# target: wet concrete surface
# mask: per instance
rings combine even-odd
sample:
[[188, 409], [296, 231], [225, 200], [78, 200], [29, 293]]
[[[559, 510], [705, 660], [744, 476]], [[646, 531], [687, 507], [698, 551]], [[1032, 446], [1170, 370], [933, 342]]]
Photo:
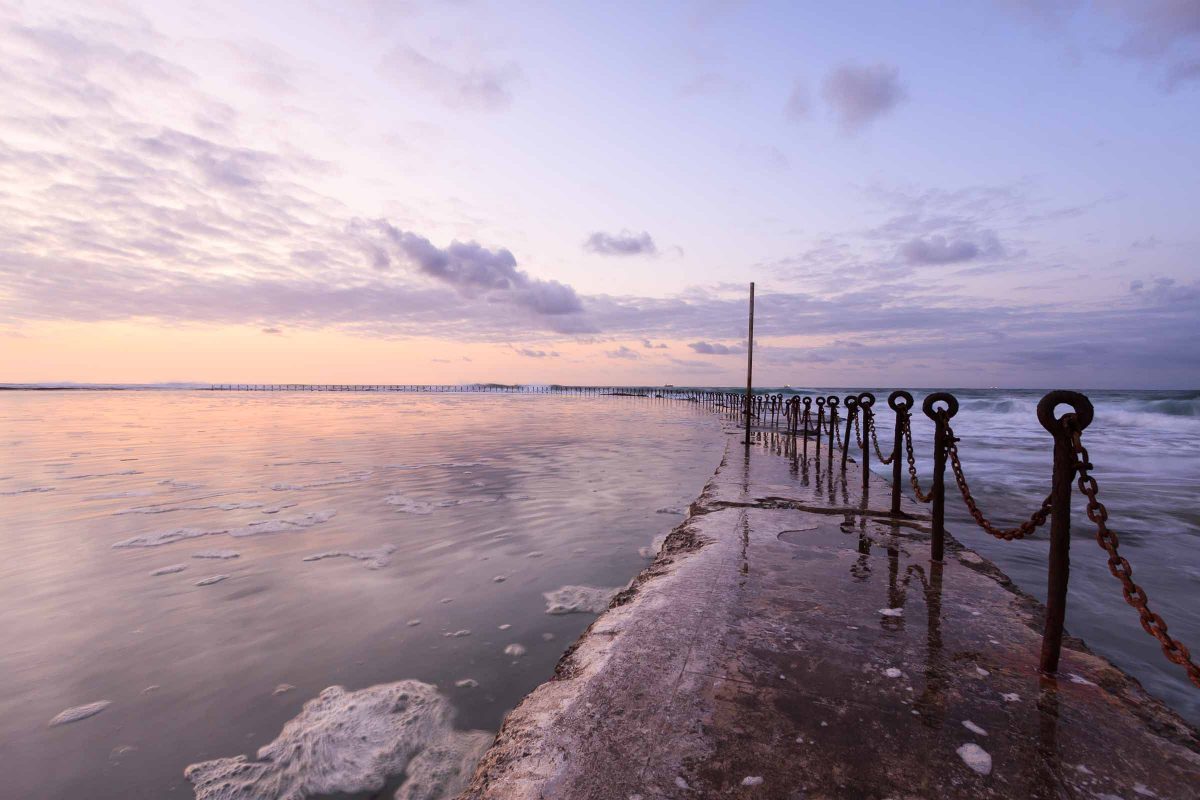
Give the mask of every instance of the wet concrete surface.
[[859, 466], [851, 463], [846, 473], [793, 450], [789, 438], [764, 432], [748, 450], [733, 433], [722, 466], [653, 562], [564, 656], [554, 675], [511, 712], [463, 798], [477, 798], [887, 798], [1200, 798], [1200, 734], [1115, 667], [1068, 638], [1058, 678], [1042, 677], [1037, 670], [1043, 607], [1017, 590], [995, 566], [949, 539], [944, 564], [930, 563], [925, 510], [908, 502], [902, 522], [887, 518], [891, 487], [872, 476], [865, 496]]

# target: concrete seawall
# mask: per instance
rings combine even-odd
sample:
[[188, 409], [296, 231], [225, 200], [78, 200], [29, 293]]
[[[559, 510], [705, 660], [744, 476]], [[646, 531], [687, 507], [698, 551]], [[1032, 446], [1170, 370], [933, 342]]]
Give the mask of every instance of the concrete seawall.
[[564, 655], [551, 678], [510, 713], [464, 798], [809, 798], [1200, 798], [1200, 734], [1110, 663], [1068, 637], [1058, 678], [1049, 680], [1036, 672], [1043, 607], [1020, 591], [994, 565], [950, 539], [944, 565], [931, 564], [923, 509], [907, 504], [908, 521], [888, 518], [889, 486], [873, 476], [864, 496], [857, 464], [844, 475], [792, 452], [788, 437], [766, 432], [747, 452], [733, 432], [722, 465], [654, 561]]

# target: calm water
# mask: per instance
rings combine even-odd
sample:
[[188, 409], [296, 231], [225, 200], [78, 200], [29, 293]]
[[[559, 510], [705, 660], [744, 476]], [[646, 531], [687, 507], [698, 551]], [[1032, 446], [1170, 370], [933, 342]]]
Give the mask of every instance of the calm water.
[[[434, 686], [453, 711], [455, 729], [495, 732], [505, 712], [548, 676], [561, 653], [595, 617], [589, 613], [548, 614], [544, 594], [566, 586], [621, 587], [648, 562], [644, 549], [675, 525], [720, 461], [725, 443], [716, 418], [691, 407], [632, 399], [486, 395], [240, 394], [149, 392], [0, 393], [0, 513], [4, 522], [0, 574], [0, 768], [4, 797], [109, 798], [192, 796], [182, 771], [191, 763], [257, 751], [326, 686], [356, 689], [412, 678]], [[95, 716], [55, 727], [47, 724], [63, 710], [103, 700], [111, 704]]]

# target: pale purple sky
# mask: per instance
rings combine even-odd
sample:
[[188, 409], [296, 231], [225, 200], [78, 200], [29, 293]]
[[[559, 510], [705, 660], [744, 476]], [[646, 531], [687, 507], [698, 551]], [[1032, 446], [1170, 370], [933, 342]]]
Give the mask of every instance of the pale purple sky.
[[759, 383], [949, 386], [1195, 387], [1200, 385], [1200, 229], [1200, 0], [1123, 0], [969, 3], [488, 3], [482, 2], [0, 3], [0, 382], [51, 380], [513, 381], [735, 383], [744, 369], [746, 283], [759, 284], [757, 356]]

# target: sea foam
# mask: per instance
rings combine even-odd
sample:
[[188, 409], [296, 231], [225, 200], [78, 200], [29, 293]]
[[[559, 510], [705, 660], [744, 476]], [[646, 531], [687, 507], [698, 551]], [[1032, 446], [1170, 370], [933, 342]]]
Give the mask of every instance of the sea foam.
[[600, 613], [606, 610], [614, 595], [621, 590], [621, 587], [605, 588], [582, 586], [564, 586], [551, 592], [542, 593], [547, 603], [546, 613], [553, 615], [576, 613]]
[[104, 700], [66, 709], [57, 715], [49, 722], [49, 726], [53, 727], [78, 721], [98, 714], [111, 705], [111, 701]]
[[392, 544], [386, 544], [378, 548], [343, 551], [327, 551], [307, 556], [302, 561], [310, 562], [333, 558], [345, 557], [365, 562], [366, 567], [373, 570], [385, 567], [391, 562], [390, 556], [397, 548]]
[[451, 705], [434, 687], [411, 679], [350, 692], [340, 686], [329, 687], [305, 704], [300, 714], [285, 724], [278, 738], [259, 750], [255, 761], [239, 755], [190, 765], [184, 775], [193, 784], [197, 800], [253, 800], [283, 797], [299, 800], [318, 795], [378, 792], [390, 777], [403, 774], [407, 777], [394, 796], [399, 800], [448, 800], [462, 790], [474, 766], [492, 740], [492, 735], [481, 731], [458, 732], [451, 728]]
[[112, 548], [155, 547], [195, 538], [218, 535], [229, 535], [233, 537], [243, 537], [301, 530], [326, 522], [336, 516], [336, 511], [330, 509], [307, 513], [302, 516], [284, 519], [274, 519], [252, 522], [243, 527], [208, 529], [182, 528], [131, 537], [113, 544]]

